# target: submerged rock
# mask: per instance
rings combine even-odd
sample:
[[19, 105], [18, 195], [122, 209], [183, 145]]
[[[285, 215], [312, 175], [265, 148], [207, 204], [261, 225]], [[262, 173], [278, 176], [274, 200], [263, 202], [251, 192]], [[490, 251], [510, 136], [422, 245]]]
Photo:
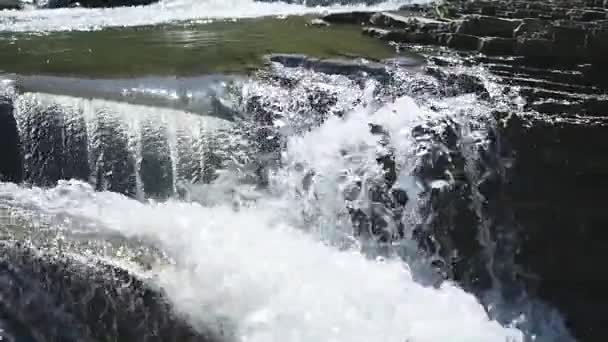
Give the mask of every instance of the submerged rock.
[[385, 66], [380, 63], [365, 60], [335, 59], [321, 59], [309, 57], [305, 55], [289, 54], [274, 54], [267, 57], [269, 61], [279, 63], [287, 67], [301, 67], [328, 74], [336, 74], [348, 76], [354, 76], [363, 74], [378, 78], [385, 81], [389, 76]]
[[316, 18], [317, 19], [312, 19], [307, 25], [311, 26], [322, 27], [326, 27], [330, 26], [330, 23], [322, 19]]

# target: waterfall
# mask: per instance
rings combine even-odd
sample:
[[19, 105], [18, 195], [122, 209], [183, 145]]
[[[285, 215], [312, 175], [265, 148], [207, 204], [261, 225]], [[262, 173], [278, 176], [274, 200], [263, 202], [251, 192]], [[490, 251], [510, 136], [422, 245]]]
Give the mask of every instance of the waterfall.
[[[444, 341], [570, 341], [559, 316], [542, 315], [551, 311], [526, 299], [540, 315], [520, 317], [522, 305], [498, 305], [510, 283], [503, 280], [491, 258], [503, 256], [482, 238], [490, 231], [479, 185], [499, 167], [488, 162], [487, 153], [493, 153], [495, 113], [511, 109], [508, 94], [477, 70], [461, 70], [452, 78], [443, 78], [387, 67], [386, 76], [380, 79], [363, 75], [337, 75], [275, 65], [237, 84], [230, 108], [240, 115], [232, 121], [170, 109], [102, 100], [28, 92], [11, 96], [23, 160], [23, 184], [0, 183], [0, 208], [15, 222], [1, 232], [12, 243], [27, 235], [28, 246], [5, 247], [21, 255], [42, 249], [41, 259], [70, 265], [68, 274], [79, 274], [78, 270], [111, 275], [98, 281], [109, 289], [119, 287], [130, 277], [156, 295], [151, 302], [141, 303], [142, 294], [120, 296], [108, 289], [108, 302], [132, 302], [135, 312], [166, 303], [150, 320], [164, 322], [172, 334], [231, 341]], [[79, 302], [70, 297], [65, 322], [75, 319], [75, 331], [92, 340], [104, 336], [103, 329], [87, 332], [90, 321], [75, 318], [89, 298]], [[32, 289], [50, 303], [71, 291], [71, 284], [59, 280], [61, 293]], [[495, 293], [498, 299], [483, 296], [481, 301], [467, 291]], [[41, 274], [56, 280], [60, 273], [51, 267]], [[120, 306], [107, 304], [110, 315], [121, 315]], [[32, 314], [24, 310], [18, 322], [27, 325]], [[485, 94], [475, 95], [465, 85], [485, 88]]]
[[[146, 196], [164, 198], [176, 193], [178, 186], [206, 181], [204, 171], [215, 156], [232, 154], [229, 134], [232, 124], [225, 120], [173, 110], [93, 99], [87, 99], [38, 93], [25, 93], [14, 100], [14, 116], [17, 123], [24, 164], [24, 182], [50, 187], [62, 179], [78, 179], [90, 182], [96, 189], [119, 192], [141, 199]], [[209, 150], [211, 144], [226, 150]]]

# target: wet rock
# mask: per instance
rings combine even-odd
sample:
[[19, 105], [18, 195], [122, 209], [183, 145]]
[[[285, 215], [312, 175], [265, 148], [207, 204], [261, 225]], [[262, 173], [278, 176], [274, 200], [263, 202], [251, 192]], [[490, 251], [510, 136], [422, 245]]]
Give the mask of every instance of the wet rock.
[[463, 50], [478, 50], [481, 43], [481, 39], [476, 36], [458, 33], [450, 34], [447, 36], [446, 45], [451, 48]]
[[503, 189], [503, 193], [516, 221], [522, 228], [516, 261], [525, 272], [537, 277], [521, 279], [532, 293], [553, 304], [565, 315], [567, 323], [580, 341], [602, 342], [608, 335], [608, 329], [597, 308], [608, 306], [608, 296], [601, 285], [606, 273], [596, 267], [598, 258], [608, 251], [608, 236], [605, 229], [608, 219], [604, 209], [608, 204], [602, 194], [608, 187], [605, 178], [608, 171], [605, 155], [607, 150], [605, 140], [608, 129], [605, 119], [595, 122], [588, 120], [563, 120], [554, 122], [540, 118], [508, 120], [500, 129], [501, 140], [509, 145], [517, 156], [514, 166], [509, 172], [508, 182]]
[[370, 23], [381, 28], [387, 28], [418, 29], [425, 28], [425, 30], [430, 30], [437, 29], [445, 25], [445, 22], [425, 17], [407, 16], [402, 16], [397, 14], [386, 12], [380, 12], [382, 13], [377, 13], [370, 17]]
[[586, 53], [585, 49], [586, 49], [585, 45], [587, 40], [587, 31], [581, 28], [575, 27], [554, 26], [552, 29], [552, 37], [554, 44], [554, 53], [559, 59], [564, 60], [580, 61], [587, 59]]
[[85, 263], [57, 252], [43, 251], [25, 244], [2, 242], [0, 246], [0, 275], [1, 289], [0, 312], [9, 317], [37, 337], [44, 336], [43, 340], [72, 342], [105, 341], [167, 341], [206, 342], [215, 341], [211, 334], [198, 333], [188, 324], [176, 316], [163, 294], [127, 271], [102, 262], [94, 263]]
[[585, 21], [591, 21], [604, 20], [608, 17], [607, 16], [605, 11], [593, 10], [574, 10], [569, 13], [572, 18], [576, 20]]
[[424, 13], [429, 13], [434, 10], [434, 6], [430, 4], [424, 4], [412, 3], [414, 4], [409, 4], [403, 5], [399, 8], [399, 12], [405, 12], [421, 14], [420, 13], [426, 14]]
[[383, 60], [383, 63], [387, 63], [386, 64], [399, 66], [404, 68], [408, 68], [421, 66], [425, 64], [425, 60], [423, 58], [414, 56], [398, 56], [400, 57], [391, 58]]
[[553, 50], [554, 46], [554, 41], [547, 39], [536, 39], [518, 38], [515, 49], [515, 53], [519, 55], [523, 56], [529, 59], [540, 59], [554, 56]]
[[[483, 81], [479, 76], [461, 72], [461, 73], [450, 72], [434, 66], [429, 66], [425, 68], [426, 73], [434, 77], [439, 80], [445, 89], [443, 94], [446, 96], [455, 96], [470, 93], [475, 94], [483, 98], [487, 98], [489, 94], [485, 86]], [[453, 132], [451, 141], [454, 142], [454, 134]], [[446, 129], [445, 133], [450, 133], [450, 129]]]
[[405, 30], [390, 30], [385, 33], [377, 32], [373, 32], [377, 35], [383, 40], [401, 43], [416, 44], [435, 44], [436, 40], [435, 36], [426, 32], [413, 31]]
[[23, 163], [21, 154], [20, 141], [17, 124], [13, 116], [13, 105], [9, 99], [4, 99], [0, 97], [0, 146], [3, 146], [0, 150], [0, 181], [5, 181], [17, 183], [23, 181]]
[[304, 55], [290, 54], [274, 54], [267, 57], [269, 61], [279, 63], [287, 67], [304, 67], [319, 72], [330, 74], [336, 74], [350, 76], [354, 76], [369, 75], [384, 80], [390, 78], [386, 70], [385, 66], [379, 63], [362, 60], [334, 59], [322, 59], [312, 58]]
[[322, 27], [326, 27], [330, 26], [330, 23], [322, 19], [316, 18], [317, 19], [312, 19], [308, 24], [309, 26]]
[[584, 29], [579, 27], [557, 26], [553, 26], [551, 30], [552, 32], [552, 38], [556, 44], [569, 45], [573, 47], [581, 45], [584, 45], [586, 39], [587, 31]]
[[408, 202], [409, 198], [405, 190], [399, 189], [393, 189], [392, 191], [391, 189], [391, 194], [397, 204], [401, 206], [405, 206]]
[[358, 12], [357, 11], [353, 12], [334, 13], [327, 15], [322, 18], [325, 21], [329, 23], [346, 24], [355, 24], [360, 25], [369, 23], [371, 18], [375, 14], [372, 12]]
[[516, 40], [512, 38], [489, 37], [482, 40], [479, 49], [479, 51], [485, 54], [490, 55], [513, 55], [515, 48]]
[[[427, 31], [409, 21], [379, 14], [372, 19], [376, 28], [366, 29], [366, 33], [388, 41], [423, 44], [442, 45], [464, 51], [447, 53], [443, 48], [436, 54], [453, 56], [451, 63], [432, 55], [430, 60], [439, 62], [424, 68], [437, 82], [435, 86], [441, 95], [450, 96], [466, 93], [489, 95], [480, 76], [456, 72], [457, 66], [483, 63], [506, 83], [503, 94], [517, 93], [526, 99], [525, 111], [536, 110], [552, 116], [533, 113], [497, 116], [497, 126], [488, 132], [490, 143], [481, 150], [473, 168], [464, 170], [466, 155], [450, 140], [424, 127], [416, 127], [412, 133], [416, 139], [433, 139], [439, 146], [424, 152], [414, 172], [425, 189], [422, 196], [428, 199], [428, 207], [421, 208], [421, 215], [429, 220], [415, 229], [414, 234], [422, 249], [441, 256], [449, 276], [473, 292], [490, 288], [493, 281], [488, 272], [487, 256], [478, 241], [480, 228], [495, 243], [493, 273], [507, 289], [506, 298], [514, 298], [523, 290], [545, 301], [564, 314], [568, 326], [579, 341], [604, 342], [608, 336], [603, 309], [608, 306], [608, 297], [602, 286], [605, 274], [597, 263], [608, 251], [606, 203], [604, 194], [608, 188], [608, 166], [606, 162], [608, 125], [608, 101], [604, 98], [608, 91], [608, 30], [604, 8], [608, 8], [608, 1], [586, 1], [564, 0], [549, 2], [525, 0], [503, 1], [470, 1], [455, 2], [462, 19]], [[432, 39], [420, 38], [419, 32], [429, 33]]]
[[524, 18], [514, 31], [513, 34], [514, 37], [539, 38], [549, 38], [548, 30], [550, 26], [550, 24], [543, 20], [534, 18]]
[[478, 36], [486, 36], [510, 38], [513, 36], [513, 31], [521, 24], [521, 20], [502, 19], [502, 18], [486, 16], [468, 16], [461, 21], [457, 28], [456, 33]]
[[385, 154], [377, 157], [377, 162], [381, 165], [384, 172], [384, 176], [385, 182], [388, 188], [391, 188], [395, 183], [397, 179], [397, 171], [395, 159], [393, 154]]
[[386, 40], [390, 40], [391, 39], [387, 39], [388, 35], [395, 31], [373, 27], [366, 27], [362, 29], [363, 34], [364, 34], [372, 37]]
[[17, 0], [0, 0], [0, 10], [20, 9], [22, 6], [22, 5], [21, 1]]
[[486, 16], [495, 16], [496, 14], [496, 10], [497, 10], [495, 6], [488, 4], [486, 5], [481, 7], [480, 12], [481, 15]]
[[420, 214], [425, 218], [425, 223], [414, 230], [413, 238], [418, 241], [420, 248], [430, 254], [440, 256], [447, 264], [441, 267], [439, 271], [446, 274], [446, 276], [457, 281], [466, 288], [473, 291], [483, 291], [491, 287], [492, 282], [484, 263], [483, 248], [477, 239], [479, 220], [473, 208], [471, 187], [467, 180], [459, 177], [453, 177], [466, 163], [459, 146], [460, 128], [456, 123], [450, 120], [440, 120], [440, 122], [415, 127], [412, 133], [419, 139], [431, 139], [434, 143], [420, 159], [414, 173], [421, 182], [427, 186], [421, 196], [427, 200], [421, 202]]

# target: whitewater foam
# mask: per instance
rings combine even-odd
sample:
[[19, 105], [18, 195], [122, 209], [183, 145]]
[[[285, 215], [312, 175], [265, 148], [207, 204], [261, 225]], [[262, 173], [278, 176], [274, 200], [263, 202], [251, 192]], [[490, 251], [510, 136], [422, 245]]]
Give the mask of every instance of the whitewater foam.
[[118, 8], [96, 9], [74, 8], [50, 9], [37, 9], [0, 11], [0, 31], [17, 32], [79, 31], [98, 30], [107, 27], [115, 27], [153, 25], [162, 23], [192, 21], [204, 22], [208, 20], [238, 18], [249, 18], [269, 16], [300, 15], [318, 13], [361, 10], [366, 11], [393, 10], [406, 3], [412, 3], [407, 0], [389, 0], [380, 4], [371, 6], [361, 5], [339, 5], [324, 7], [310, 7], [303, 5], [280, 2], [259, 2], [252, 0], [163, 0], [156, 4], [145, 6]]
[[15, 184], [0, 185], [0, 195], [3, 199], [10, 198], [21, 203], [34, 201], [39, 208], [44, 206], [49, 214], [68, 213], [74, 217], [82, 217], [99, 222], [128, 236], [146, 237], [158, 241], [176, 260], [176, 266], [156, 270], [157, 283], [163, 287], [177, 310], [202, 330], [221, 321], [234, 325], [234, 335], [240, 341], [366, 341], [375, 340], [400, 342], [405, 341], [427, 342], [445, 341], [524, 341], [519, 331], [503, 327], [489, 320], [483, 308], [474, 297], [451, 284], [445, 283], [439, 288], [423, 287], [414, 281], [407, 265], [397, 260], [376, 261], [370, 260], [355, 252], [339, 252], [278, 220], [276, 209], [262, 204], [235, 212], [228, 205], [207, 208], [194, 204], [171, 202], [160, 204], [143, 204], [113, 193], [96, 193], [87, 185], [71, 182], [50, 190], [18, 188]]

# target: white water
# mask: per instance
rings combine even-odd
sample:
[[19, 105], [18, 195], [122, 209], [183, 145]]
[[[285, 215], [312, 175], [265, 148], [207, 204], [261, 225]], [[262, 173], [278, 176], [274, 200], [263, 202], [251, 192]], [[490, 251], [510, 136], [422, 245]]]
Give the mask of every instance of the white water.
[[[36, 32], [84, 30], [97, 30], [106, 27], [151, 25], [170, 22], [183, 21], [203, 21], [216, 19], [249, 18], [267, 16], [298, 15], [304, 14], [361, 10], [392, 10], [412, 1], [406, 0], [388, 0], [384, 3], [372, 6], [359, 5], [320, 7], [308, 7], [303, 5], [291, 4], [280, 2], [258, 2], [251, 0], [163, 0], [158, 3], [147, 6], [120, 8], [96, 9], [73, 8], [51, 9], [39, 9], [0, 11], [0, 31], [19, 32], [31, 31]], [[425, 0], [413, 2], [428, 2]]]
[[[143, 203], [109, 192], [95, 193], [88, 185], [77, 182], [64, 182], [52, 189], [27, 188], [12, 184], [0, 184], [0, 203], [11, 206], [25, 207], [53, 216], [71, 217], [73, 222], [89, 222], [129, 237], [144, 237], [159, 244], [176, 261], [173, 266], [158, 266], [151, 272], [155, 282], [164, 288], [176, 310], [184, 315], [197, 327], [212, 327], [225, 331], [239, 342], [305, 342], [334, 341], [363, 342], [375, 341], [392, 342], [485, 342], [524, 341], [521, 332], [489, 320], [483, 308], [474, 297], [448, 282], [437, 288], [423, 286], [416, 282], [407, 264], [395, 258], [370, 260], [354, 249], [340, 251], [330, 244], [334, 239], [326, 233], [331, 226], [322, 228], [316, 225], [335, 221], [343, 211], [340, 207], [343, 174], [352, 174], [352, 167], [359, 166], [358, 174], [376, 173], [375, 152], [378, 137], [369, 133], [369, 120], [385, 124], [393, 136], [397, 135], [406, 142], [397, 145], [399, 154], [410, 152], [409, 135], [412, 125], [429, 115], [406, 97], [394, 103], [383, 107], [371, 117], [368, 110], [360, 108], [351, 113], [346, 120], [331, 118], [320, 127], [303, 136], [290, 138], [284, 155], [285, 167], [274, 176], [275, 195], [264, 194], [254, 203], [235, 210], [231, 202], [208, 207], [197, 204], [171, 201], [164, 203]], [[302, 178], [297, 163], [316, 170], [313, 189], [321, 196], [293, 196], [289, 190]], [[302, 221], [301, 210], [315, 200], [322, 209], [317, 220]]]

